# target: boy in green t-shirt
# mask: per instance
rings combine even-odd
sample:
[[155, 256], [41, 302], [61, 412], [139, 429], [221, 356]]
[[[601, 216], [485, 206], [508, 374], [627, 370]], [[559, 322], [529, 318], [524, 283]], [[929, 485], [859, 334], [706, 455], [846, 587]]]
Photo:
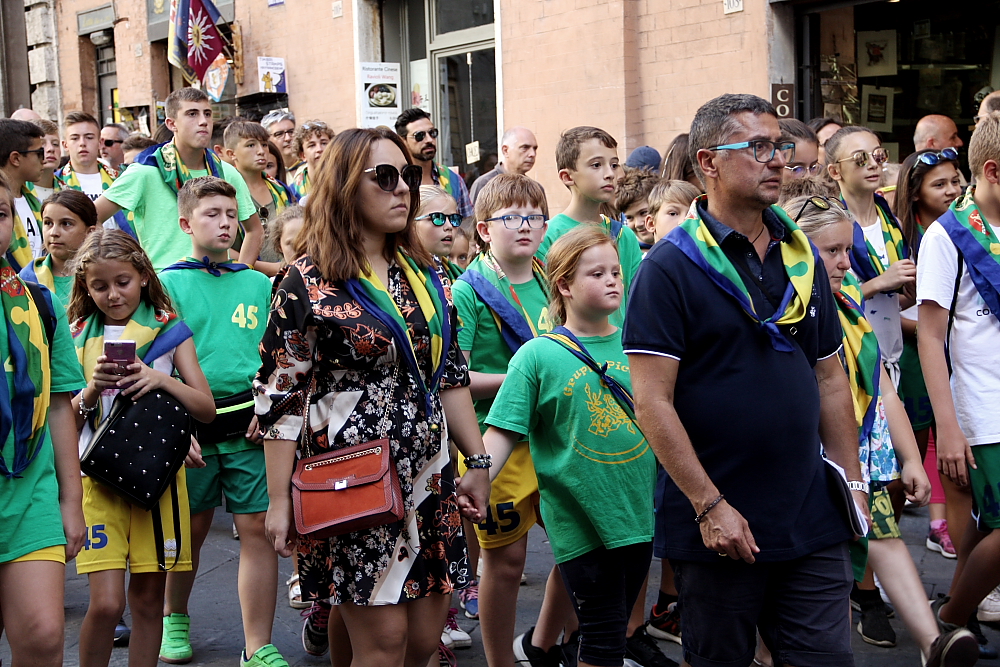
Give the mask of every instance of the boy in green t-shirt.
[[171, 93], [166, 100], [166, 126], [175, 133], [173, 140], [148, 153], [143, 153], [96, 201], [99, 222], [103, 222], [122, 209], [131, 211], [134, 218], [132, 225], [134, 234], [158, 271], [174, 263], [188, 252], [191, 244], [177, 226], [178, 213], [177, 202], [178, 190], [187, 180], [208, 175], [216, 176], [231, 184], [237, 193], [239, 223], [246, 234], [239, 253], [239, 261], [252, 266], [256, 262], [263, 242], [263, 228], [252, 198], [240, 173], [209, 149], [212, 136], [212, 108], [208, 96], [202, 91], [191, 88], [182, 88]]
[[[503, 174], [490, 181], [479, 194], [475, 209], [477, 230], [486, 247], [452, 286], [452, 294], [462, 325], [458, 341], [469, 362], [472, 393], [480, 429], [485, 432], [485, 420], [506, 373], [508, 362], [523, 342], [549, 330], [547, 313], [548, 297], [542, 265], [533, 258], [546, 229], [547, 207], [544, 192], [538, 183], [521, 174]], [[483, 551], [482, 612], [477, 599], [468, 589], [459, 593], [467, 617], [480, 618], [487, 661], [491, 664], [512, 664], [515, 660], [513, 649], [516, 603], [526, 556], [527, 533], [538, 520], [538, 486], [526, 441], [519, 443], [502, 475], [493, 482], [486, 519], [476, 527], [475, 535]]]
[[599, 212], [600, 205], [614, 201], [616, 184], [623, 174], [617, 153], [617, 142], [610, 134], [596, 127], [580, 126], [568, 130], [562, 134], [556, 148], [556, 159], [559, 178], [571, 193], [571, 202], [564, 212], [549, 221], [548, 229], [536, 254], [544, 262], [549, 247], [566, 232], [582, 224], [602, 225], [618, 245], [625, 290], [621, 307], [611, 318], [612, 323], [619, 327], [623, 326], [628, 292], [631, 282], [641, 262], [642, 254], [635, 232], [619, 221], [610, 219]]
[[196, 430], [206, 467], [189, 470], [188, 485], [191, 513], [193, 571], [168, 574], [160, 660], [171, 663], [190, 662], [192, 655], [189, 632], [188, 602], [198, 567], [199, 553], [212, 523], [214, 511], [225, 495], [227, 510], [232, 513], [240, 536], [239, 592], [246, 645], [240, 666], [288, 667], [270, 641], [277, 590], [277, 555], [263, 532], [268, 501], [263, 447], [247, 438], [253, 417], [252, 381], [261, 363], [258, 348], [266, 325], [271, 285], [265, 276], [241, 264], [229, 264], [229, 252], [238, 232], [236, 189], [227, 182], [215, 177], [198, 177], [185, 183], [177, 196], [180, 229], [191, 237], [192, 256], [175, 263], [160, 275], [178, 311], [192, 329], [199, 360], [219, 409], [214, 425], [199, 425]]

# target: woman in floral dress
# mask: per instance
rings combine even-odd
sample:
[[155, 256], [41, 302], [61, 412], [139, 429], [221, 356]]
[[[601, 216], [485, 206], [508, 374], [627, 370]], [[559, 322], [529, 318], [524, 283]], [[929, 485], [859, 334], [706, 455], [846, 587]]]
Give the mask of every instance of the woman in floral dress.
[[[262, 348], [263, 365], [255, 383], [260, 428], [264, 434], [270, 502], [265, 529], [283, 557], [297, 549], [303, 600], [331, 598], [339, 607], [353, 650], [353, 667], [424, 667], [437, 647], [453, 590], [466, 587], [474, 577], [461, 528], [461, 515], [480, 521], [490, 494], [487, 469], [470, 469], [456, 489], [447, 443], [450, 436], [464, 455], [485, 454], [468, 389], [468, 372], [456, 340], [457, 316], [412, 229], [418, 201], [419, 167], [412, 167], [404, 144], [392, 131], [351, 129], [338, 135], [327, 150], [297, 243], [301, 258], [291, 265], [278, 286]], [[403, 495], [404, 521], [326, 539], [294, 535], [290, 489], [296, 451], [304, 458], [388, 436]], [[309, 401], [307, 437], [302, 439], [305, 401]]]

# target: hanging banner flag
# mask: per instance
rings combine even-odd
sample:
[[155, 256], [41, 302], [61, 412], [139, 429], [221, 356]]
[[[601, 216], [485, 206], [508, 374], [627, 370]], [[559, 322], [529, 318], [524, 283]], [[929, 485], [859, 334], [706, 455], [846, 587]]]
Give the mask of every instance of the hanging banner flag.
[[205, 91], [214, 102], [220, 102], [230, 73], [230, 68], [225, 54], [219, 53], [206, 73], [204, 84], [205, 84]]
[[194, 78], [194, 74], [188, 63], [188, 26], [190, 15], [190, 0], [171, 0], [170, 5], [168, 33], [168, 60], [170, 64], [182, 70], [189, 79]]
[[211, 0], [171, 0], [168, 33], [168, 61], [173, 65], [183, 70], [188, 77], [200, 81], [204, 79], [209, 68], [223, 50], [223, 39], [216, 25], [222, 16]]

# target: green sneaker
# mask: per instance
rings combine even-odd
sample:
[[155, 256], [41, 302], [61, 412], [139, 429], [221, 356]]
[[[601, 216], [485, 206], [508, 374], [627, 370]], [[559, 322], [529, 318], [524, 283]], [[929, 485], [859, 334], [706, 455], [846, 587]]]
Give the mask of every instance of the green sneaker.
[[241, 667], [288, 667], [290, 666], [273, 644], [267, 644], [258, 649], [248, 660], [246, 657], [246, 651], [244, 650], [241, 655]]
[[191, 662], [193, 655], [190, 639], [190, 615], [174, 613], [163, 617], [163, 630], [159, 658], [163, 662], [173, 664], [185, 664]]

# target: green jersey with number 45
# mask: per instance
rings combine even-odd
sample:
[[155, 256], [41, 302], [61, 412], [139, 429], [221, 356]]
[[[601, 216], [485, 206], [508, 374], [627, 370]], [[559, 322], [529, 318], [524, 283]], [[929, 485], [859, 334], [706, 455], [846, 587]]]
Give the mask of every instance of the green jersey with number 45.
[[270, 304], [271, 282], [266, 276], [256, 270], [243, 270], [236, 272], [224, 272], [217, 277], [199, 269], [183, 269], [163, 272], [159, 276], [168, 292], [179, 315], [192, 330], [199, 362], [215, 398], [226, 398], [248, 390], [261, 364], [259, 346], [266, 327]]

